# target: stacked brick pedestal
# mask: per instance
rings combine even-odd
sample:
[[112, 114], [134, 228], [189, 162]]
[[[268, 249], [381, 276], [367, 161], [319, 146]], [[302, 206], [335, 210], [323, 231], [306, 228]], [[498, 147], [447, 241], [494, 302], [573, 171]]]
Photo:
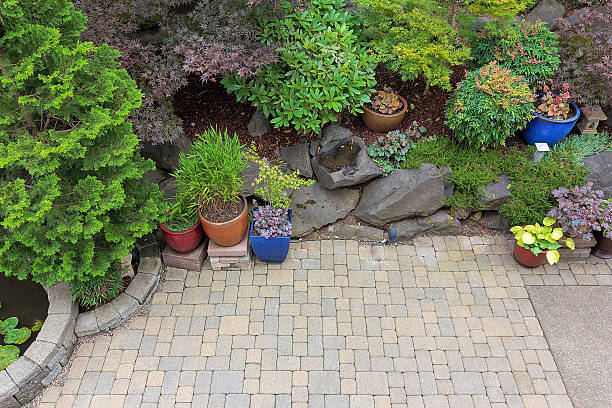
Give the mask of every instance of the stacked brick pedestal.
[[192, 251], [188, 253], [178, 253], [168, 246], [167, 245], [163, 252], [163, 261], [166, 266], [174, 267], [194, 271], [200, 271], [207, 254], [207, 248], [209, 239], [205, 236], [200, 245]]
[[211, 266], [213, 270], [235, 269], [243, 269], [251, 267], [251, 255], [249, 243], [249, 234], [248, 231], [241, 242], [234, 246], [230, 247], [223, 247], [216, 244], [212, 241], [209, 242], [208, 254], [210, 258]]
[[[593, 237], [590, 241], [585, 241], [579, 238], [573, 238], [575, 244], [575, 248], [573, 251], [568, 248], [564, 246], [558, 250], [562, 259], [568, 261], [585, 259], [589, 257], [592, 248], [596, 245], [597, 241]], [[564, 244], [564, 240], [562, 240], [562, 244]]]

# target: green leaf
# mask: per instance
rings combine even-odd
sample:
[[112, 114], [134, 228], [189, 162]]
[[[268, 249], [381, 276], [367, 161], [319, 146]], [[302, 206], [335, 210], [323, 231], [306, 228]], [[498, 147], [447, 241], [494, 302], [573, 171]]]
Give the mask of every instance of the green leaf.
[[556, 221], [556, 219], [551, 217], [545, 217], [543, 221], [543, 224], [546, 226], [552, 226]]
[[573, 239], [571, 238], [567, 238], [565, 241], [565, 245], [572, 250], [576, 249], [575, 248], [575, 244]]
[[562, 238], [563, 236], [563, 232], [561, 228], [555, 228], [550, 235], [553, 240], [558, 240]]
[[547, 252], [546, 257], [549, 264], [552, 265], [558, 262], [560, 258], [560, 255], [558, 251], [556, 250], [551, 250]]
[[16, 317], [9, 317], [0, 324], [0, 334], [5, 334], [9, 332], [11, 330], [16, 328], [18, 324], [18, 318]]
[[7, 344], [22, 344], [27, 341], [30, 337], [32, 332], [29, 328], [11, 329], [4, 337], [4, 342]]
[[20, 351], [18, 347], [11, 345], [6, 346], [0, 346], [0, 371], [5, 369], [12, 363], [18, 359]]
[[526, 232], [522, 234], [521, 239], [525, 244], [529, 245], [534, 244], [536, 240], [534, 236], [529, 232]]

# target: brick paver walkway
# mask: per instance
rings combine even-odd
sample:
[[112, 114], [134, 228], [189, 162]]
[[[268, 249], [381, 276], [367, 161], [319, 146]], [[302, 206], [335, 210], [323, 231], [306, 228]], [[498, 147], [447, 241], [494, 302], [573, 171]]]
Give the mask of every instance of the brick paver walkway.
[[525, 284], [612, 285], [611, 262], [567, 264], [530, 270], [517, 267], [505, 236], [477, 238], [443, 237], [417, 239], [413, 245], [371, 246], [348, 240], [293, 242], [286, 262], [280, 265], [258, 263], [250, 270], [188, 272], [170, 268], [150, 307], [124, 327], [79, 345], [69, 370], [44, 394], [38, 407], [199, 407], [342, 407], [513, 408], [566, 408], [572, 405], [526, 291]]

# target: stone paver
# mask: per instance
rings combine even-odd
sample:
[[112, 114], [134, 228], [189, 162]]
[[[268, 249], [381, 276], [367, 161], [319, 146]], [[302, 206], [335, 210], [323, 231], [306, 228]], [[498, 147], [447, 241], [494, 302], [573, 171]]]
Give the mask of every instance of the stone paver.
[[564, 408], [573, 406], [527, 291], [528, 285], [612, 285], [611, 263], [594, 260], [528, 269], [516, 265], [507, 237], [448, 237], [418, 237], [412, 245], [366, 245], [350, 240], [335, 240], [292, 242], [287, 260], [281, 265], [256, 263], [251, 269], [212, 271], [208, 260], [200, 272], [171, 268], [146, 312], [132, 318], [127, 326], [78, 346], [69, 369], [41, 396], [39, 408], [56, 407], [237, 407], [430, 408], [441, 407], [464, 408]]

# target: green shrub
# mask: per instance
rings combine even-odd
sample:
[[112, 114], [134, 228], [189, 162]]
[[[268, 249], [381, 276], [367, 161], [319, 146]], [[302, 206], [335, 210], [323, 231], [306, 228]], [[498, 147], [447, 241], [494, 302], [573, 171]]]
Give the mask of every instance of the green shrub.
[[119, 53], [104, 45], [99, 47], [78, 41], [86, 19], [66, 0], [13, 0], [0, 3], [0, 44], [1, 50], [0, 69], [0, 273], [24, 278], [31, 276], [34, 281], [49, 285], [59, 281], [85, 280], [105, 274], [113, 261], [121, 258], [131, 250], [136, 239], [151, 231], [167, 207], [158, 188], [142, 181], [143, 172], [154, 169], [153, 163], [137, 154], [138, 140], [127, 117], [140, 105], [141, 94], [125, 70], [117, 69]]
[[562, 159], [575, 162], [581, 164], [584, 157], [607, 151], [612, 151], [612, 136], [605, 131], [600, 133], [590, 134], [577, 134], [568, 136], [552, 147], [552, 153], [547, 153], [547, 157], [554, 155]]
[[472, 46], [472, 56], [475, 66], [480, 67], [497, 60], [501, 67], [512, 70], [515, 74], [524, 77], [528, 83], [534, 86], [541, 82], [545, 83], [553, 77], [559, 66], [560, 62], [557, 37], [541, 22], [532, 24], [526, 19], [516, 25], [507, 25], [504, 30], [487, 28], [479, 34]]
[[478, 198], [482, 196], [485, 186], [496, 181], [501, 173], [508, 175], [512, 181], [510, 188], [511, 197], [502, 207], [500, 213], [509, 217], [512, 223], [518, 225], [525, 225], [544, 218], [550, 209], [557, 205], [551, 191], [561, 186], [570, 187], [584, 184], [586, 169], [581, 165], [553, 155], [548, 159], [535, 163], [531, 161], [534, 151], [532, 146], [522, 152], [516, 148], [477, 150], [464, 145], [460, 145], [445, 137], [438, 137], [437, 139], [419, 142], [407, 153], [403, 168], [417, 168], [423, 163], [433, 163], [439, 167], [448, 166], [452, 172], [452, 180], [455, 185], [455, 193], [445, 203], [454, 208], [470, 208], [476, 210], [482, 209]]
[[77, 301], [82, 306], [86, 308], [94, 308], [102, 305], [116, 298], [120, 294], [123, 289], [123, 282], [121, 276], [123, 267], [120, 261], [114, 261], [104, 275], [91, 277], [85, 280], [76, 279], [70, 282], [70, 288], [73, 296], [73, 300]]
[[236, 134], [230, 137], [225, 129], [222, 133], [216, 128], [211, 127], [193, 141], [190, 153], [180, 155], [178, 168], [174, 175], [177, 185], [177, 200], [183, 200], [186, 210], [192, 210], [195, 214], [198, 206], [204, 206], [216, 209], [222, 208], [226, 203], [237, 201], [243, 185], [242, 172], [247, 168], [247, 162], [243, 153], [244, 145], [241, 145]]
[[446, 118], [446, 123], [454, 132], [457, 139], [462, 142], [475, 147], [496, 147], [504, 145], [507, 138], [513, 135], [515, 131], [525, 126], [530, 119], [533, 106], [533, 96], [526, 82], [512, 74], [510, 70], [502, 68], [494, 61], [476, 71], [472, 72], [458, 85], [456, 90], [447, 103]]
[[339, 113], [346, 110], [352, 114], [361, 113], [360, 106], [369, 101], [375, 84], [373, 56], [357, 40], [355, 20], [349, 12], [344, 10], [345, 0], [311, 0], [305, 9], [292, 10], [286, 2], [282, 6], [287, 14], [283, 19], [264, 22], [261, 39], [266, 45], [279, 45], [276, 51], [278, 62], [264, 68], [253, 78], [232, 75], [221, 81], [229, 92], [234, 92], [238, 101], [248, 101], [270, 119], [275, 127], [290, 126], [303, 133], [313, 132], [318, 133], [326, 123], [336, 121]]

